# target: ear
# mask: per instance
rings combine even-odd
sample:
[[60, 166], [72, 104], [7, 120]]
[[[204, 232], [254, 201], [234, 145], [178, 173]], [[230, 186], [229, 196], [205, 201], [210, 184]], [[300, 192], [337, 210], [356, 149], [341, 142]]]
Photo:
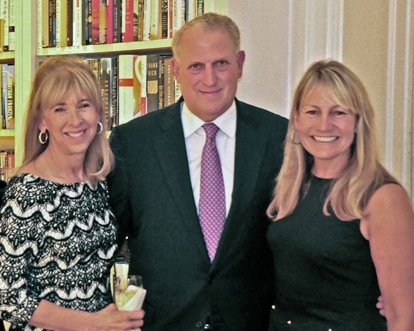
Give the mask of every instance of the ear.
[[243, 71], [243, 67], [246, 55], [244, 51], [242, 50], [238, 52], [238, 57], [237, 62], [239, 69], [239, 78], [243, 77], [242, 76]]
[[47, 129], [46, 125], [43, 119], [41, 119], [39, 123], [39, 126], [38, 127], [41, 132], [45, 132]]
[[180, 83], [180, 66], [178, 62], [175, 58], [172, 58], [171, 64], [174, 72], [175, 77], [178, 83]]
[[299, 113], [299, 111], [295, 108], [293, 111], [292, 116], [293, 114], [293, 125], [295, 130], [297, 130], [297, 125]]

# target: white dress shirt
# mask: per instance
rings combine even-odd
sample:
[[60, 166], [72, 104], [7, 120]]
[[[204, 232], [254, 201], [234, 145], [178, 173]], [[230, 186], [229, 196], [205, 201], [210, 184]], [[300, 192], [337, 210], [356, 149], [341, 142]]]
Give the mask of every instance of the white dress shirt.
[[[216, 139], [216, 144], [220, 159], [222, 170], [225, 189], [226, 203], [226, 217], [230, 209], [233, 186], [234, 169], [235, 151], [235, 145], [236, 123], [237, 115], [235, 101], [230, 107], [224, 114], [212, 121], [221, 129], [217, 132]], [[206, 123], [191, 112], [183, 102], [181, 108], [181, 116], [185, 140], [190, 173], [191, 182], [196, 206], [198, 211], [200, 192], [201, 162], [202, 152], [206, 137], [205, 130], [201, 127]]]

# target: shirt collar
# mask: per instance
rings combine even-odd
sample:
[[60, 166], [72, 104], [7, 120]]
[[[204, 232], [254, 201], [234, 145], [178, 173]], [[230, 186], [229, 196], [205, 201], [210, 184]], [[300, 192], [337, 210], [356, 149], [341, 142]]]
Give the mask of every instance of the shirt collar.
[[[231, 138], [235, 136], [236, 130], [236, 124], [237, 114], [235, 101], [234, 100], [229, 109], [220, 116], [213, 121], [225, 134]], [[181, 109], [181, 115], [184, 134], [184, 137], [187, 138], [201, 128], [201, 126], [206, 123], [196, 116], [188, 109], [187, 105], [183, 101]]]

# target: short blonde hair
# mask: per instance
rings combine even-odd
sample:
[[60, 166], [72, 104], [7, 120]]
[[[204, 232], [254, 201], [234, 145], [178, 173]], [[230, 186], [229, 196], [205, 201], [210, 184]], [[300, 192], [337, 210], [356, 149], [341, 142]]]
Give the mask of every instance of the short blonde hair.
[[98, 180], [103, 180], [113, 167], [114, 159], [108, 140], [105, 135], [106, 129], [105, 111], [102, 104], [100, 92], [96, 77], [86, 61], [76, 57], [57, 57], [48, 59], [40, 65], [36, 73], [32, 86], [28, 104], [26, 117], [25, 142], [23, 165], [35, 160], [48, 147], [48, 142], [41, 144], [37, 138], [40, 132], [39, 125], [43, 115], [43, 111], [58, 103], [70, 93], [83, 94], [87, 96], [95, 106], [103, 127], [103, 134], [97, 134], [91, 143], [86, 153], [85, 160], [85, 167], [90, 181], [94, 183]]
[[233, 44], [236, 53], [240, 51], [240, 32], [238, 27], [234, 21], [227, 16], [215, 13], [209, 12], [195, 18], [187, 23], [174, 33], [172, 48], [174, 57], [178, 60], [179, 56], [180, 48], [182, 44], [182, 39], [186, 31], [190, 30], [192, 28], [196, 27], [200, 28], [205, 31], [214, 31], [221, 30], [225, 31], [229, 34]]

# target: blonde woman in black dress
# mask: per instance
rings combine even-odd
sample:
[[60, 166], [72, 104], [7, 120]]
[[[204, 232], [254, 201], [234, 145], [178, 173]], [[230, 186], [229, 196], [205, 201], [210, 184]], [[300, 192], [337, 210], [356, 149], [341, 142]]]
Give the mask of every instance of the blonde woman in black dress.
[[[274, 199], [268, 210], [268, 214], [274, 221], [270, 226], [267, 234], [269, 245], [273, 251], [276, 280], [276, 304], [271, 314], [270, 330], [293, 330], [374, 331], [387, 330], [414, 331], [414, 216], [409, 197], [400, 184], [379, 162], [375, 145], [374, 112], [364, 86], [351, 70], [337, 61], [320, 61], [313, 64], [304, 75], [295, 92], [286, 141], [283, 167], [277, 179]], [[376, 307], [377, 297], [383, 295], [386, 320], [379, 313]]]

